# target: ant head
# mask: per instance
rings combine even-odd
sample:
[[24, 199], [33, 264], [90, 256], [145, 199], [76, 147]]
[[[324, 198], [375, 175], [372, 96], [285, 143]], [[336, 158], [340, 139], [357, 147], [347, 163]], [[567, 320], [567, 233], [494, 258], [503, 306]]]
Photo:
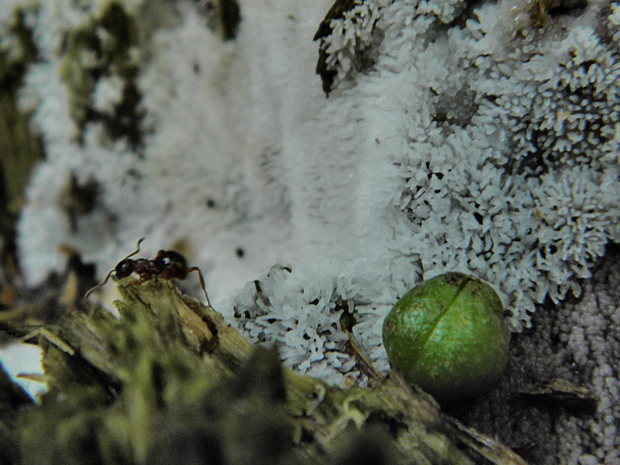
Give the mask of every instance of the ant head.
[[131, 259], [124, 259], [116, 265], [115, 270], [115, 277], [121, 279], [129, 276], [133, 273], [135, 266], [135, 262]]

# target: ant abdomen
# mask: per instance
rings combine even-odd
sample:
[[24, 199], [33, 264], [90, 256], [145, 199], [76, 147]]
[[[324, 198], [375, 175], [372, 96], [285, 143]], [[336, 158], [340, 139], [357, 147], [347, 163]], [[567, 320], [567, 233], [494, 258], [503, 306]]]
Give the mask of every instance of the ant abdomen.
[[187, 263], [183, 255], [174, 251], [169, 251], [159, 250], [155, 259], [156, 262], [160, 262], [162, 265], [162, 269], [161, 276], [166, 279], [170, 279], [174, 278], [182, 280], [186, 278], [188, 271]]

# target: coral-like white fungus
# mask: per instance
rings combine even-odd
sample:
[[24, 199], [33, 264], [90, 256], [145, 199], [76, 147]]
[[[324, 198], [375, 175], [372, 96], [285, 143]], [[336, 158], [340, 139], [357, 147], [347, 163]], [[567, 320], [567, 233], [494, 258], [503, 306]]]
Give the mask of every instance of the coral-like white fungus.
[[[577, 279], [588, 277], [590, 264], [604, 253], [605, 245], [620, 238], [619, 142], [620, 16], [618, 4], [598, 0], [565, 8], [540, 27], [545, 17], [532, 19], [534, 1], [486, 3], [472, 11], [463, 0], [362, 0], [330, 22], [331, 32], [314, 43], [310, 40], [330, 5], [328, 0], [318, 2], [243, 0], [237, 37], [224, 43], [192, 2], [84, 2], [44, 2], [30, 15], [42, 59], [32, 66], [22, 93], [22, 108], [35, 111], [34, 121], [45, 142], [46, 160], [34, 173], [19, 226], [20, 263], [32, 285], [65, 266], [58, 245], [71, 245], [97, 264], [101, 276], [134, 247], [137, 238], [145, 236], [143, 256], [151, 256], [159, 248], [178, 247], [205, 272], [209, 291], [223, 312], [255, 341], [280, 343], [287, 364], [335, 383], [356, 375], [338, 321], [343, 311], [354, 312], [356, 338], [381, 370], [388, 367], [381, 344], [381, 320], [394, 302], [420, 280], [448, 271], [471, 273], [493, 285], [504, 299], [514, 331], [530, 325], [530, 315], [547, 296], [557, 302], [581, 291]], [[121, 62], [99, 60], [70, 63], [87, 77], [85, 99], [75, 101], [75, 83], [67, 77], [63, 37], [75, 37], [73, 52], [92, 57], [71, 31], [94, 30], [104, 49], [117, 46], [101, 19], [115, 4], [137, 30]], [[73, 175], [78, 185], [94, 181], [100, 186], [96, 209], [72, 219], [61, 201]], [[327, 100], [314, 70], [319, 47], [325, 54], [326, 67], [337, 75]], [[4, 18], [20, 2], [0, 0]], [[75, 113], [97, 115], [76, 124]], [[109, 126], [112, 115], [123, 125]]]

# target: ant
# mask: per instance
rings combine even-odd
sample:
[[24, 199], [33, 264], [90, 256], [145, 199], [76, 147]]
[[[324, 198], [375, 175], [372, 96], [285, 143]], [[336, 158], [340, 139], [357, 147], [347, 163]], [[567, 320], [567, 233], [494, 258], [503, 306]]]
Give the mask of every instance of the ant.
[[151, 260], [140, 258], [135, 260], [130, 258], [140, 252], [140, 245], [145, 238], [143, 237], [138, 240], [136, 250], [128, 255], [122, 260], [108, 273], [103, 281], [89, 290], [84, 297], [84, 302], [96, 290], [105, 285], [113, 272], [116, 279], [126, 278], [135, 272], [139, 275], [140, 280], [131, 284], [140, 284], [154, 277], [158, 277], [169, 280], [174, 279], [184, 280], [190, 272], [195, 271], [198, 273], [200, 284], [206, 299], [207, 306], [211, 307], [210, 301], [207, 294], [202, 273], [198, 267], [188, 267], [185, 257], [181, 254], [175, 251], [169, 251], [159, 250], [155, 258]]

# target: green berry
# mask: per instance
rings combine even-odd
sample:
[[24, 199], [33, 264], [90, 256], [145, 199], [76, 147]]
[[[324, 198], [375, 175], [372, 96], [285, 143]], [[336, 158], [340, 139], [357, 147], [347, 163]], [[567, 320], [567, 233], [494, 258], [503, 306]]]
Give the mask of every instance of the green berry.
[[424, 282], [407, 293], [396, 303], [385, 319], [383, 326], [383, 342], [392, 367], [401, 372], [408, 381], [417, 384], [440, 401], [453, 401], [479, 395], [489, 390], [502, 377], [507, 361], [510, 334], [503, 316], [503, 306], [497, 293], [487, 284], [474, 277], [459, 273], [447, 273]]

